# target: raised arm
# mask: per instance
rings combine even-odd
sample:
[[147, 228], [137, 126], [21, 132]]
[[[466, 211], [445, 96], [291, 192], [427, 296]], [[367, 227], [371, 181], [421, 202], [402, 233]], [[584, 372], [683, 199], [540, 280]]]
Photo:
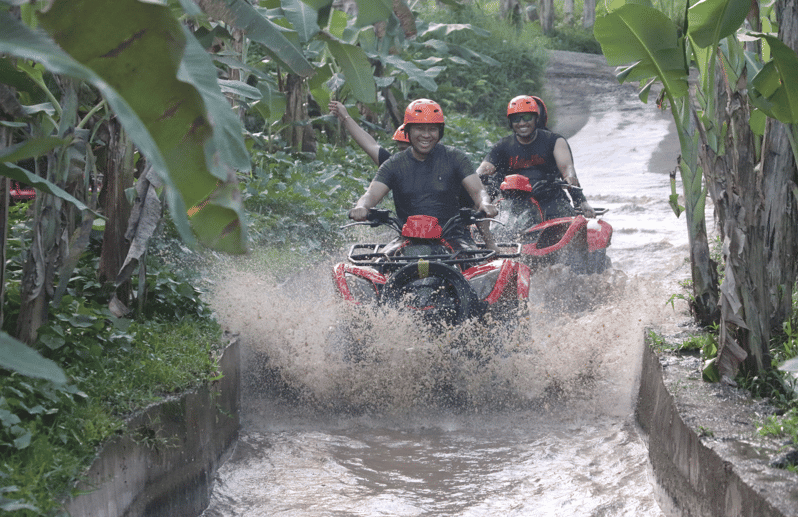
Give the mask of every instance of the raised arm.
[[348, 113], [345, 106], [341, 103], [337, 101], [331, 101], [329, 105], [330, 113], [336, 116], [355, 141], [378, 166], [379, 164], [379, 151], [380, 147], [379, 143], [354, 120]]

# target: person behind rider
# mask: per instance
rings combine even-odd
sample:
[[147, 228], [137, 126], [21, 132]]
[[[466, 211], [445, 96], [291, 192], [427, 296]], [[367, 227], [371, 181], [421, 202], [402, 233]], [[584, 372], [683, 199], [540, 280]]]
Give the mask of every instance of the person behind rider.
[[[376, 206], [392, 190], [397, 217], [404, 223], [411, 215], [424, 215], [436, 217], [442, 226], [450, 219], [458, 214], [461, 205], [459, 193], [463, 187], [470, 197], [476, 210], [485, 212], [488, 217], [495, 217], [498, 212], [490, 200], [472, 164], [465, 153], [453, 147], [439, 143], [444, 131], [444, 115], [438, 103], [428, 99], [419, 99], [410, 103], [406, 109], [404, 119], [405, 132], [411, 144], [407, 150], [395, 154], [380, 166], [376, 175], [364, 194], [349, 212], [349, 217], [357, 221], [365, 221], [371, 208]], [[457, 247], [475, 247], [474, 243], [466, 227], [461, 227], [457, 236], [452, 239]]]
[[[497, 175], [494, 184], [500, 184], [508, 174], [520, 174], [527, 177], [533, 187], [540, 181], [552, 184], [560, 178], [577, 189], [568, 189], [575, 204], [587, 218], [595, 217], [595, 212], [582, 193], [575, 171], [571, 150], [565, 138], [560, 135], [538, 126], [541, 111], [536, 99], [531, 96], [522, 95], [514, 97], [508, 104], [507, 115], [509, 124], [513, 134], [503, 138], [495, 145], [477, 169], [477, 174], [486, 182], [489, 176]], [[545, 220], [561, 217], [572, 216], [576, 213], [563, 189], [557, 187], [544, 189], [542, 195], [536, 198], [541, 207]]]
[[[329, 111], [336, 116], [355, 141], [378, 166], [391, 157], [391, 152], [383, 147], [349, 115], [345, 107], [341, 102], [335, 101], [331, 101], [329, 105]], [[401, 125], [394, 133], [393, 138], [398, 151], [402, 151], [411, 145]]]

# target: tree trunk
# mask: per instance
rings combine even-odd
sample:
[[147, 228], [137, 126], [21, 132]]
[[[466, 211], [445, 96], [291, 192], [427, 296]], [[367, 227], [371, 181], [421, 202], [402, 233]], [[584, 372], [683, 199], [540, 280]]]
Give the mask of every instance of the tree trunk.
[[572, 25], [574, 20], [574, 0], [565, 0], [564, 5], [564, 23], [568, 25]]
[[514, 19], [520, 11], [519, 0], [500, 0], [500, 13], [503, 19]]
[[[114, 282], [121, 269], [128, 251], [129, 245], [125, 238], [131, 208], [124, 191], [132, 186], [134, 172], [132, 146], [127, 135], [114, 118], [109, 123], [109, 141], [103, 189], [105, 194], [103, 212], [106, 217], [106, 221], [98, 271], [98, 276], [101, 282]], [[117, 289], [117, 295], [122, 303], [128, 306], [132, 290], [129, 284]]]
[[552, 32], [554, 25], [554, 9], [553, 0], [540, 0], [539, 14], [542, 33], [548, 35]]
[[[715, 172], [715, 201], [721, 223], [726, 268], [722, 290], [722, 311], [718, 360], [719, 374], [728, 381], [734, 379], [743, 360], [748, 371], [757, 373], [771, 368], [769, 344], [772, 335], [791, 314], [792, 293], [796, 278], [795, 254], [797, 249], [798, 213], [794, 190], [796, 186], [796, 165], [788, 140], [789, 128], [774, 120], [769, 120], [763, 142], [760, 166], [756, 167], [754, 139], [748, 122], [750, 111], [744, 83], [739, 90], [737, 85], [726, 85], [725, 96], [719, 88], [719, 98], [726, 98], [726, 122], [729, 128], [725, 148], [727, 153], [716, 161], [720, 167]], [[778, 5], [782, 14], [779, 38], [795, 50], [797, 46], [796, 0], [781, 0]]]
[[596, 4], [596, 0], [585, 0], [583, 10], [583, 28], [589, 29], [593, 27], [595, 22]]
[[310, 153], [315, 153], [317, 148], [315, 132], [310, 124], [307, 109], [307, 101], [308, 95], [306, 82], [302, 77], [289, 72], [286, 79], [286, 89], [287, 101], [285, 121], [289, 125], [287, 129], [288, 134], [286, 139], [293, 148]]
[[[690, 304], [690, 309], [701, 326], [708, 326], [718, 321], [720, 312], [718, 300], [718, 277], [715, 263], [711, 260], [705, 218], [705, 207], [706, 195], [702, 188], [704, 176], [700, 167], [698, 150], [693, 143], [700, 128], [696, 123], [696, 114], [692, 99], [688, 96], [674, 110], [674, 116], [682, 122], [677, 127], [681, 148], [683, 152], [679, 159], [679, 167], [682, 178], [690, 254], [691, 274], [694, 297]], [[702, 135], [705, 142], [706, 137]]]

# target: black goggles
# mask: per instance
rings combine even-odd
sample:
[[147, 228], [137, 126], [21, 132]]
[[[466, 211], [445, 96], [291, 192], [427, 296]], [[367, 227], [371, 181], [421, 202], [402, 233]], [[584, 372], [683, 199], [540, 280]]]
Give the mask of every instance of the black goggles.
[[532, 113], [517, 113], [513, 114], [509, 117], [511, 123], [518, 123], [522, 121], [528, 122], [535, 119], [536, 115]]

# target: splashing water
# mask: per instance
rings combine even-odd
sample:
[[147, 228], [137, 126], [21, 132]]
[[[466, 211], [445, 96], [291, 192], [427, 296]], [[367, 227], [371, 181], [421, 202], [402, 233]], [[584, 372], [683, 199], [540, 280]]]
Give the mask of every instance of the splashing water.
[[576, 275], [557, 265], [534, 274], [529, 304], [507, 323], [474, 322], [434, 332], [405, 313], [347, 308], [334, 295], [329, 262], [310, 265], [285, 280], [263, 270], [256, 258], [228, 260], [215, 282], [214, 309], [226, 327], [239, 334], [244, 347], [244, 401], [241, 440], [232, 458], [220, 469], [206, 516], [481, 516], [485, 515], [586, 516], [662, 516], [651, 485], [645, 445], [633, 417], [644, 333], [651, 325], [667, 331], [690, 320], [681, 301], [667, 302], [688, 275], [685, 226], [668, 208], [669, 182], [674, 137], [669, 121], [652, 107], [631, 102], [628, 91], [594, 106], [585, 127], [569, 140], [580, 179], [591, 204], [611, 208], [605, 218], [615, 229], [609, 255], [615, 267], [599, 275]]

